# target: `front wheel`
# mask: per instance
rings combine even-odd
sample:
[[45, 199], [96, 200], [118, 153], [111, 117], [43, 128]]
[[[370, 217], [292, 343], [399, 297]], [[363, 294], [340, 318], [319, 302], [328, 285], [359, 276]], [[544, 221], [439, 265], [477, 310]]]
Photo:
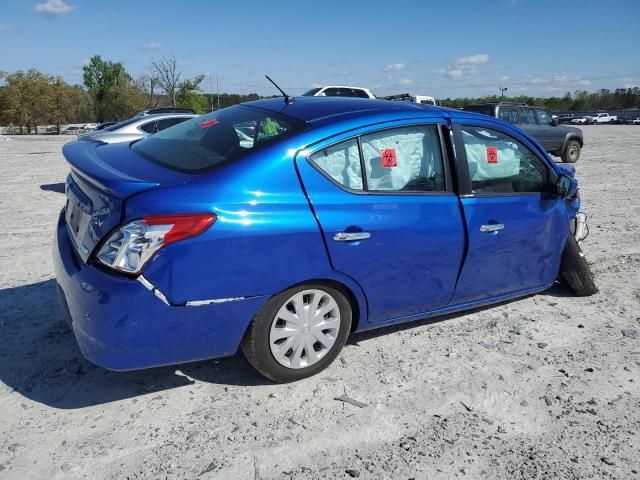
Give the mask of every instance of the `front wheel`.
[[563, 162], [568, 163], [575, 163], [579, 159], [581, 152], [581, 148], [580, 143], [574, 140], [569, 140], [561, 156]]
[[594, 282], [593, 275], [587, 263], [584, 255], [578, 243], [572, 235], [569, 235], [561, 260], [560, 276], [578, 296], [589, 296], [599, 292]]
[[264, 376], [276, 382], [289, 382], [299, 380], [316, 374], [331, 364], [345, 344], [351, 328], [352, 316], [351, 306], [345, 295], [337, 289], [321, 284], [308, 284], [288, 289], [269, 300], [255, 316], [242, 342], [242, 349], [245, 356], [255, 369]]

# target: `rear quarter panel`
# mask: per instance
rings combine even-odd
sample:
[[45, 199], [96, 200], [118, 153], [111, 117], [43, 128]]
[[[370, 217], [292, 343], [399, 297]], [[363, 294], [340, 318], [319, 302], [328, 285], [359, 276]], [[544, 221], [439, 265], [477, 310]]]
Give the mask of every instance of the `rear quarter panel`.
[[343, 284], [352, 291], [360, 306], [367, 305], [363, 295], [352, 281], [332, 270], [319, 229], [300, 184], [295, 168], [293, 157], [296, 149], [280, 143], [279, 148], [271, 148], [202, 176], [191, 183], [142, 193], [129, 199], [126, 204], [126, 218], [130, 220], [149, 214], [197, 212], [214, 212], [218, 218], [209, 230], [200, 236], [168, 246], [160, 251], [144, 268], [143, 274], [173, 302], [178, 304], [188, 301], [264, 295], [273, 295], [295, 284], [315, 279], [333, 280]]

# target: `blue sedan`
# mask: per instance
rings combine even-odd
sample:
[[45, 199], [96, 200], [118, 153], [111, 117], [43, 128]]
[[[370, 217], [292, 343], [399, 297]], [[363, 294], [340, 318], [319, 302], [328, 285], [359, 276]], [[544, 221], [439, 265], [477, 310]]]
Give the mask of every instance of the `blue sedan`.
[[129, 370], [234, 355], [240, 347], [258, 372], [275, 381], [292, 381], [313, 375], [328, 366], [338, 355], [350, 333], [486, 305], [539, 292], [550, 287], [558, 277], [565, 245], [571, 240], [570, 223], [580, 204], [572, 168], [555, 164], [537, 142], [517, 127], [487, 116], [436, 107], [381, 100], [303, 97], [292, 100], [268, 99], [230, 107], [188, 121], [131, 144], [106, 144], [85, 140], [64, 145], [63, 153], [72, 168], [66, 182], [67, 202], [57, 224], [54, 260], [60, 299], [84, 356], [96, 364], [112, 370]]

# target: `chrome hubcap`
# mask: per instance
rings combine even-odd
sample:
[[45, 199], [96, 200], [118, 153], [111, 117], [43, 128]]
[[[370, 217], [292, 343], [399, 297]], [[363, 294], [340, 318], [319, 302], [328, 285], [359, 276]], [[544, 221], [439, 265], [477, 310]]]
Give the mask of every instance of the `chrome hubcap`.
[[331, 349], [336, 341], [340, 325], [340, 311], [336, 301], [331, 295], [324, 291], [316, 289], [300, 291], [287, 300], [279, 310], [272, 323], [270, 331], [270, 350], [277, 362], [286, 367], [294, 369], [304, 368], [313, 365], [323, 358]]

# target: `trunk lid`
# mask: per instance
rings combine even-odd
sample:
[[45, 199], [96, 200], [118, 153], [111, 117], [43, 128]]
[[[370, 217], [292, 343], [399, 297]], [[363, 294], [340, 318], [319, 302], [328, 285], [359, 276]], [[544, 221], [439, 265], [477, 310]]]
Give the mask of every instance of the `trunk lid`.
[[123, 204], [128, 197], [143, 191], [188, 182], [192, 176], [164, 168], [140, 157], [132, 151], [129, 144], [105, 144], [89, 141], [79, 141], [66, 144], [63, 148], [63, 153], [71, 168], [71, 174], [67, 177], [66, 188], [67, 201], [65, 215], [68, 232], [82, 261], [86, 262], [96, 246], [105, 235], [122, 222]]

